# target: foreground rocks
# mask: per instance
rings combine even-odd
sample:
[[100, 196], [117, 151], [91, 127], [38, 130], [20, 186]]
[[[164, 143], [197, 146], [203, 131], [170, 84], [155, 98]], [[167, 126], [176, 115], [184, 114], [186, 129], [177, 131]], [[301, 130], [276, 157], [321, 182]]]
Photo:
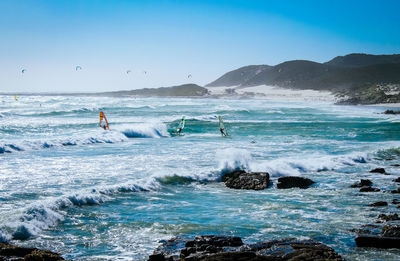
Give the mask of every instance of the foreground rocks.
[[370, 232], [366, 233], [362, 233], [355, 238], [356, 243], [358, 247], [364, 247], [387, 248], [400, 248], [400, 225], [385, 225], [379, 233], [372, 233]]
[[18, 261], [22, 260], [27, 261], [52, 261], [65, 260], [61, 256], [56, 253], [47, 250], [43, 250], [32, 248], [21, 247], [5, 243], [0, 243], [0, 260]]
[[293, 176], [287, 176], [285, 177], [281, 177], [278, 179], [277, 188], [279, 189], [298, 188], [307, 188], [313, 184], [316, 183], [310, 179], [301, 177]]
[[163, 242], [154, 252], [154, 254], [149, 257], [148, 261], [162, 261], [166, 260], [171, 261], [181, 260], [190, 261], [228, 261], [232, 260], [241, 261], [251, 261], [306, 260], [324, 260], [331, 261], [336, 260], [338, 261], [344, 259], [331, 248], [319, 242], [307, 240], [286, 239], [255, 243], [256, 244], [244, 244], [239, 237], [220, 236], [210, 235], [196, 236], [193, 240], [181, 237], [177, 237]]
[[368, 171], [371, 173], [378, 173], [386, 175], [389, 175], [384, 168], [375, 168], [375, 169]]
[[393, 110], [387, 110], [382, 113], [384, 114], [400, 114], [400, 110], [395, 111]]
[[268, 172], [253, 172], [247, 173], [242, 170], [238, 170], [226, 174], [222, 177], [222, 181], [224, 182], [227, 187], [236, 189], [257, 190], [262, 190], [268, 187], [270, 182], [270, 178]]
[[367, 179], [361, 179], [360, 182], [357, 182], [351, 185], [351, 186], [349, 187], [354, 188], [369, 187], [373, 185], [371, 184], [373, 184], [371, 180]]

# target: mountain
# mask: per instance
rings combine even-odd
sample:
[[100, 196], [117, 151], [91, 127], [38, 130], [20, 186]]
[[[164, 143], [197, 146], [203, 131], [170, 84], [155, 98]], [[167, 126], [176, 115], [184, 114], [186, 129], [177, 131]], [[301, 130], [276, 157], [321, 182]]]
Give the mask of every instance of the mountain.
[[215, 86], [226, 86], [228, 87], [233, 86], [237, 86], [245, 84], [246, 82], [254, 77], [258, 74], [264, 71], [268, 70], [273, 67], [272, 66], [264, 65], [252, 65], [243, 67], [240, 68], [232, 71], [225, 74], [213, 82], [209, 84], [205, 85], [208, 87]]
[[195, 84], [186, 84], [182, 85], [169, 87], [151, 88], [140, 89], [125, 91], [107, 92], [101, 93], [97, 93], [97, 95], [116, 96], [161, 96], [165, 97], [169, 96], [173, 97], [192, 96], [203, 96], [209, 93], [206, 88], [199, 86]]
[[335, 66], [340, 67], [346, 67], [350, 68], [367, 66], [379, 64], [385, 64], [400, 63], [400, 54], [388, 55], [374, 55], [366, 54], [355, 53], [344, 56], [340, 56], [336, 57], [328, 62], [324, 63], [327, 65]]
[[400, 55], [378, 55], [356, 54], [352, 54], [341, 57], [337, 57], [326, 63], [320, 63], [304, 60], [297, 60], [284, 62], [275, 66], [261, 65], [255, 65], [243, 67], [225, 74], [216, 80], [205, 86], [211, 87], [222, 86], [230, 86], [247, 87], [261, 85], [270, 85], [289, 88], [300, 89], [329, 90], [334, 92], [344, 90], [355, 88], [368, 84], [400, 84]]

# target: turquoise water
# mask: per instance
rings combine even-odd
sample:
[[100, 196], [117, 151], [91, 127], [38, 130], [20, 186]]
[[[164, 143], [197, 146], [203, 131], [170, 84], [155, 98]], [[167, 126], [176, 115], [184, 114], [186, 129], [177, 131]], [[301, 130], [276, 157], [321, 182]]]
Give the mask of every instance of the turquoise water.
[[[372, 209], [366, 205], [379, 200], [391, 201], [393, 195], [389, 193], [360, 193], [348, 186], [361, 178], [372, 178], [374, 186], [384, 190], [394, 189], [393, 176], [368, 173], [371, 168], [385, 167], [388, 172], [398, 176], [400, 169], [389, 165], [400, 163], [400, 117], [380, 114], [385, 107], [340, 106], [319, 102], [288, 102], [261, 100], [142, 98], [54, 97], [33, 96], [20, 98], [17, 102], [11, 96], [0, 96], [0, 240], [7, 240], [17, 244], [49, 249], [61, 253], [66, 259], [87, 260], [111, 260], [117, 257], [122, 260], [146, 260], [161, 239], [166, 239], [181, 234], [223, 234], [240, 236], [248, 242], [288, 237], [310, 238], [324, 242], [350, 260], [397, 260], [400, 251], [356, 248], [353, 234], [349, 230], [374, 221], [382, 210]], [[240, 167], [250, 171], [269, 171], [275, 185], [263, 191], [249, 191], [231, 190], [218, 181], [223, 171]], [[312, 179], [318, 183], [310, 189], [277, 190], [275, 186], [277, 177], [285, 175], [301, 175]], [[171, 137], [170, 133], [176, 128], [183, 114], [187, 119], [183, 137]], [[98, 111], [104, 111], [110, 123], [110, 131], [105, 131], [98, 127]], [[220, 137], [217, 115], [222, 115], [231, 137]], [[398, 212], [394, 205], [390, 205], [385, 212]]]

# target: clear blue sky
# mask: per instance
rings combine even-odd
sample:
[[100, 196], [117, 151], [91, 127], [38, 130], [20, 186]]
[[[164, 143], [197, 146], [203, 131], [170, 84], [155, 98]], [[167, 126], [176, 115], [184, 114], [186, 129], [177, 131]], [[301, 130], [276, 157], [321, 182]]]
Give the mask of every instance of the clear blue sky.
[[[200, 0], [192, 1], [152, 0], [144, 1], [112, 0], [106, 1], [96, 0], [0, 0], [0, 92], [43, 91], [105, 91], [151, 87], [168, 86], [191, 82], [202, 85], [212, 81], [227, 71], [251, 64], [265, 64], [274, 65], [287, 60], [304, 59], [325, 62], [336, 56], [356, 52], [379, 54], [400, 53], [400, 1], [306, 1], [277, 1], [226, 0], [216, 1]], [[75, 71], [75, 65], [81, 65], [82, 71]], [[193, 78], [187, 79], [187, 74], [192, 74]], [[131, 74], [125, 74], [126, 70], [131, 70]], [[27, 71], [21, 74], [23, 67]]]

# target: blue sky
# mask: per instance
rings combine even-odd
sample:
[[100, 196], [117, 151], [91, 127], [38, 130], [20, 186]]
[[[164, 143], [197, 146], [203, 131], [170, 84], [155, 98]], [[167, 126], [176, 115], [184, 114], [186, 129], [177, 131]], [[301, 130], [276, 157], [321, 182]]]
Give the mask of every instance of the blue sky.
[[[202, 85], [212, 81], [227, 71], [251, 64], [265, 64], [274, 65], [287, 60], [304, 59], [325, 62], [336, 56], [356, 52], [379, 54], [400, 53], [400, 1], [255, 1], [247, 0], [211, 1], [207, 0], [191, 1], [154, 0], [142, 1], [115, 0], [111, 1], [91, 0], [46, 0], [0, 0], [0, 92], [45, 91], [105, 91], [176, 85], [191, 82]], [[83, 66], [81, 71], [75, 71], [75, 65]], [[21, 68], [26, 68], [26, 73], [21, 74]], [[131, 74], [125, 74], [126, 70], [131, 70]], [[192, 79], [187, 79], [188, 74], [192, 75]]]

